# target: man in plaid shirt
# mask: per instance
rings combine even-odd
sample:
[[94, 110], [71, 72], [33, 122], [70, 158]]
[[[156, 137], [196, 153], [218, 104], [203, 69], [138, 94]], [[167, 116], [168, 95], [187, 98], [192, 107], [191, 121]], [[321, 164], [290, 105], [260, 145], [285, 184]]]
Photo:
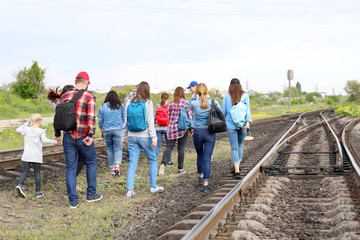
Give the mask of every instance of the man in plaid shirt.
[[[66, 183], [70, 206], [71, 208], [75, 208], [79, 205], [77, 192], [76, 191], [76, 174], [78, 157], [80, 156], [84, 161], [87, 168], [87, 182], [88, 186], [87, 191], [87, 201], [92, 202], [100, 200], [102, 195], [96, 193], [97, 176], [96, 154], [93, 136], [94, 136], [96, 127], [96, 120], [95, 109], [96, 99], [94, 95], [89, 91], [87, 89], [90, 84], [89, 75], [85, 72], [80, 72], [75, 79], [76, 90], [69, 91], [62, 95], [60, 102], [69, 101], [73, 98], [78, 91], [84, 89], [85, 91], [76, 103], [76, 119], [77, 127], [72, 131], [64, 132], [63, 141], [63, 146], [66, 162]], [[59, 143], [61, 140], [61, 132], [56, 130], [55, 136]]]

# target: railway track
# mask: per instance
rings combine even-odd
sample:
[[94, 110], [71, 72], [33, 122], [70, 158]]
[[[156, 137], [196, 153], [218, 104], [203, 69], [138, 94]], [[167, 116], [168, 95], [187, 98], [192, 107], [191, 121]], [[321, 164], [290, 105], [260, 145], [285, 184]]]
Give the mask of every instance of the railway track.
[[[10, 177], [19, 176], [19, 172], [14, 171], [17, 167], [22, 165], [21, 158], [23, 152], [23, 148], [18, 149], [13, 149], [0, 151], [0, 181], [7, 181], [13, 179]], [[64, 155], [62, 146], [43, 146], [43, 161], [42, 168], [47, 169], [53, 169], [57, 167], [64, 167]], [[254, 121], [253, 126], [264, 125], [273, 122], [277, 122], [290, 121], [298, 116], [300, 114], [292, 114], [275, 117], [270, 117], [266, 118], [258, 119]], [[105, 154], [106, 156], [106, 145], [103, 139], [96, 139], [95, 144], [97, 155], [101, 156]]]
[[289, 130], [275, 142], [263, 147], [267, 153], [252, 157], [248, 162], [241, 162], [241, 172], [244, 177], [240, 181], [231, 179], [230, 175], [223, 178], [223, 188], [219, 190], [210, 198], [173, 226], [164, 234], [157, 239], [165, 239], [360, 239], [360, 226], [358, 220], [358, 210], [360, 195], [359, 190], [360, 173], [358, 156], [360, 150], [352, 145], [358, 142], [359, 130], [359, 118], [351, 123], [342, 116], [335, 117], [330, 113], [311, 112], [300, 115]]

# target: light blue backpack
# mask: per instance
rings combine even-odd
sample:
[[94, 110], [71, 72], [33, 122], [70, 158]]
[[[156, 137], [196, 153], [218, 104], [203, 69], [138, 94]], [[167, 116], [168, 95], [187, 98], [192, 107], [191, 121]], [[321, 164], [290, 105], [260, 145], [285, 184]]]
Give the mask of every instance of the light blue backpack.
[[145, 104], [146, 100], [142, 101], [138, 99], [136, 99], [132, 102], [131, 103], [132, 99], [129, 99], [130, 103], [127, 108], [127, 127], [128, 131], [136, 132], [140, 132], [146, 130], [147, 126], [146, 117], [146, 108]]
[[232, 118], [233, 121], [238, 128], [243, 128], [246, 122], [245, 120], [247, 108], [248, 107], [244, 104], [243, 99], [244, 94], [243, 94], [240, 101], [235, 106], [234, 104], [230, 110], [230, 114]]

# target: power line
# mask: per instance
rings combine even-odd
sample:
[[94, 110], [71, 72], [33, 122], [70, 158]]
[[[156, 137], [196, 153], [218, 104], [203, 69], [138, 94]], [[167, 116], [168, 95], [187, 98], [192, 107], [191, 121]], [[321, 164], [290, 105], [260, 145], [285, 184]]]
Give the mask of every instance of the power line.
[[[79, 8], [83, 9], [99, 11], [124, 11], [122, 10], [130, 11], [152, 13], [184, 14], [205, 15], [225, 15], [229, 16], [246, 15], [264, 16], [265, 15], [343, 15], [356, 14], [360, 13], [360, 10], [354, 9], [345, 9], [341, 10], [337, 9], [321, 9], [319, 10], [315, 9], [308, 10], [304, 9], [300, 10], [291, 10], [287, 9], [279, 10], [244, 10], [242, 9], [238, 10], [230, 9], [221, 10], [217, 9], [215, 10], [180, 8], [159, 7], [143, 6], [137, 6], [112, 4], [80, 3], [64, 1], [58, 1], [54, 0], [50, 2], [48, 1], [31, 2], [23, 1], [18, 1], [0, 0], [2, 2], [13, 4], [28, 6], [55, 7], [73, 9]], [[195, 2], [202, 2], [200, 1], [192, 1]], [[273, 6], [271, 5], [265, 5], [268, 6]]]

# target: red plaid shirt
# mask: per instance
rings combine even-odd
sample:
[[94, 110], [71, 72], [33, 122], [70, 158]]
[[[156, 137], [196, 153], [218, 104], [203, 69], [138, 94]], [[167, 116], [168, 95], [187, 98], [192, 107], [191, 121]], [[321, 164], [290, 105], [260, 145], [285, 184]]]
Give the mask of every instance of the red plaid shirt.
[[[70, 135], [72, 139], [76, 139], [85, 136], [93, 137], [95, 133], [96, 127], [96, 116], [95, 112], [96, 106], [96, 97], [89, 91], [85, 91], [79, 99], [76, 104], [76, 116], [77, 128], [72, 131], [69, 131]], [[66, 101], [66, 100], [70, 101], [75, 95], [78, 91], [76, 88], [75, 90], [69, 91], [62, 95], [60, 102]], [[60, 131], [55, 131], [55, 136], [57, 137], [61, 136]]]
[[193, 119], [192, 115], [192, 111], [187, 107], [189, 107], [189, 103], [186, 99], [180, 98], [178, 104], [176, 104], [172, 101], [171, 100], [168, 106], [169, 118], [170, 122], [167, 129], [167, 138], [170, 140], [181, 138], [185, 135], [187, 130], [182, 130], [178, 129], [178, 122], [180, 114], [180, 108], [184, 108], [188, 110], [188, 115], [191, 120]]

